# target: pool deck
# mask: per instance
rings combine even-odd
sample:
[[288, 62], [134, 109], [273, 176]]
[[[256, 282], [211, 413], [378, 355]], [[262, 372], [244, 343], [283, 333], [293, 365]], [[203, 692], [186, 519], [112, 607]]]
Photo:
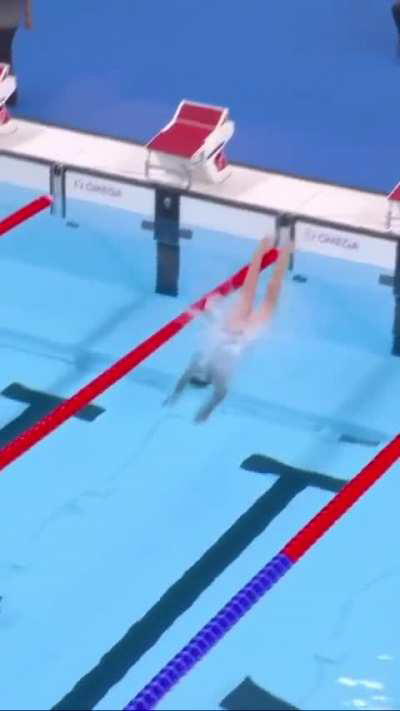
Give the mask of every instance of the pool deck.
[[[387, 235], [385, 224], [387, 209], [387, 200], [385, 195], [324, 183], [234, 164], [229, 178], [223, 184], [217, 185], [194, 182], [189, 192], [240, 204], [244, 207], [294, 213], [311, 219], [341, 224], [356, 229]], [[106, 174], [114, 178], [132, 179], [145, 183], [153, 184], [153, 180], [147, 180], [145, 173], [146, 147], [140, 144], [24, 120], [15, 120], [17, 131], [8, 136], [0, 136], [0, 149], [19, 156], [77, 167], [86, 170]], [[7, 175], [1, 175], [1, 180], [7, 180]]]

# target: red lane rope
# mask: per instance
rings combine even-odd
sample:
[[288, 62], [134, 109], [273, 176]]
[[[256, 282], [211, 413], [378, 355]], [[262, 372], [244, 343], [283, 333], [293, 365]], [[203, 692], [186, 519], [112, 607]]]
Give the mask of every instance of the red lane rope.
[[51, 206], [53, 202], [53, 198], [50, 196], [43, 196], [36, 199], [22, 208], [0, 221], [0, 237], [11, 230], [32, 217]]
[[356, 502], [363, 495], [378, 481], [397, 460], [400, 456], [400, 435], [397, 435], [392, 441], [351, 480], [347, 483], [325, 507], [280, 551], [288, 556], [293, 563], [299, 560]]
[[[49, 434], [133, 369], [186, 326], [205, 307], [207, 299], [214, 295], [225, 295], [237, 289], [242, 285], [249, 267], [245, 266], [228, 280], [203, 297], [188, 309], [140, 344], [70, 398], [57, 407], [41, 420], [0, 450], [0, 471]], [[278, 252], [275, 248], [264, 255], [261, 267], [262, 270], [277, 260]]]

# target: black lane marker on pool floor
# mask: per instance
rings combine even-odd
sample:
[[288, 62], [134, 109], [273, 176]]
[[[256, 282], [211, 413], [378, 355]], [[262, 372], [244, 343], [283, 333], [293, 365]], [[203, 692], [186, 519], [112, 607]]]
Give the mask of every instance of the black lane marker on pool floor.
[[360, 446], [379, 447], [380, 441], [375, 440], [371, 440], [347, 434], [342, 434], [339, 438], [339, 442], [349, 443], [352, 444], [356, 444]]
[[[56, 407], [63, 403], [64, 399], [53, 395], [30, 389], [18, 383], [13, 383], [3, 390], [0, 394], [4, 397], [21, 403], [25, 403], [29, 406], [17, 417], [0, 429], [0, 447], [6, 446], [10, 442], [52, 411]], [[86, 422], [92, 422], [106, 410], [95, 405], [87, 405], [74, 416]]]
[[346, 482], [342, 480], [290, 467], [270, 458], [254, 455], [245, 461], [241, 467], [249, 470], [252, 462], [259, 463], [262, 458], [265, 473], [265, 464], [269, 465], [269, 473], [278, 475], [278, 479], [267, 492], [260, 497], [206, 552], [183, 576], [168, 589], [154, 606], [139, 620], [132, 625], [124, 636], [102, 657], [97, 665], [78, 681], [72, 690], [53, 707], [54, 711], [87, 711], [94, 708], [114, 685], [118, 683], [139, 659], [150, 650], [179, 617], [191, 607], [205, 590], [223, 573], [291, 502], [297, 495], [311, 485], [329, 491], [338, 491]]
[[283, 700], [271, 694], [254, 683], [250, 677], [246, 677], [243, 682], [221, 701], [220, 707], [228, 711], [296, 711], [296, 707], [289, 704]]
[[303, 470], [284, 463], [264, 455], [255, 454], [251, 456], [242, 463], [241, 468], [255, 473], [266, 474], [275, 474], [281, 477], [300, 480], [304, 482], [305, 486], [311, 486], [336, 493], [345, 485], [345, 480], [309, 470]]
[[394, 286], [394, 277], [390, 275], [385, 274], [381, 274], [380, 276], [379, 274], [379, 280], [378, 280], [380, 285], [392, 287]]

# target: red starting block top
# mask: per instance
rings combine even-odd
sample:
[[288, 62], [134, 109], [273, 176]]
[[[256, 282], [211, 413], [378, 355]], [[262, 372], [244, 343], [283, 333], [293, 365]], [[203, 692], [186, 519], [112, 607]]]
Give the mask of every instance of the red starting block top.
[[189, 159], [193, 157], [202, 147], [205, 141], [218, 127], [224, 121], [228, 110], [187, 102], [182, 102], [170, 124], [169, 124], [146, 145], [150, 149]]
[[205, 140], [210, 134], [212, 130], [206, 127], [182, 123], [182, 121], [174, 124], [159, 134], [148, 144], [148, 148], [159, 151], [186, 158], [191, 158], [202, 146]]
[[394, 201], [400, 201], [400, 181], [392, 190], [388, 195], [388, 199]]
[[218, 126], [226, 111], [224, 109], [205, 106], [187, 102], [183, 102], [177, 113], [176, 118], [177, 121], [184, 121], [197, 123], [209, 127], [213, 129]]

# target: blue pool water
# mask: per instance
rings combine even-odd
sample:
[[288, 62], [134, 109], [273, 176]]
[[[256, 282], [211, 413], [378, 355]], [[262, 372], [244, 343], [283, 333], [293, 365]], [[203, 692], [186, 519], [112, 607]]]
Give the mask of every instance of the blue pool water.
[[[3, 472], [0, 478], [0, 708], [121, 708], [188, 641], [190, 637], [332, 497], [332, 491], [313, 483], [315, 472], [344, 481], [352, 477], [398, 432], [397, 413], [400, 390], [399, 359], [390, 356], [393, 303], [391, 289], [378, 283], [381, 270], [303, 253], [296, 256], [295, 271], [307, 281], [287, 279], [277, 315], [265, 337], [245, 359], [227, 399], [203, 427], [191, 422], [204, 394], [188, 391], [173, 410], [160, 407], [200, 337], [200, 323], [194, 322], [94, 403], [103, 410], [91, 422], [74, 417]], [[155, 245], [149, 232], [141, 231], [141, 216], [77, 202], [70, 206], [67, 223], [44, 213], [0, 240], [1, 301], [0, 306], [0, 439], [29, 406], [9, 393], [37, 391], [46, 396], [68, 397], [179, 312], [250, 260], [252, 241], [194, 229], [193, 240], [184, 243], [179, 298], [154, 295]], [[248, 708], [256, 691], [271, 703], [272, 696], [300, 709], [396, 709], [400, 700], [398, 601], [400, 592], [400, 570], [396, 554], [398, 535], [398, 464], [350, 512], [159, 706], [164, 710], [236, 708], [244, 679]], [[3, 215], [35, 196], [30, 192], [3, 185], [0, 208]], [[304, 491], [294, 491], [299, 469], [309, 474]], [[284, 478], [282, 464], [292, 467]]]

